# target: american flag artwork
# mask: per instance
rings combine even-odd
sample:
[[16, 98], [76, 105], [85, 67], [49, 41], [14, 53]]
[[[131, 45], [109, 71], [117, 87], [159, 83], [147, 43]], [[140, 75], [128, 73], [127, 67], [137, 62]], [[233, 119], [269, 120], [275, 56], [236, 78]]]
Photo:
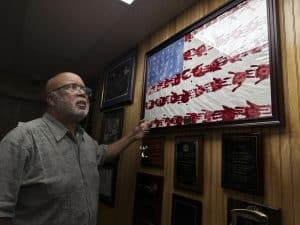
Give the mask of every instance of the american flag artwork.
[[154, 127], [180, 126], [187, 123], [196, 124], [229, 121], [248, 120], [272, 117], [270, 58], [269, 53], [267, 10], [266, 0], [246, 0], [205, 24], [184, 35], [172, 43], [147, 57], [146, 84], [144, 106], [144, 117], [152, 122]]

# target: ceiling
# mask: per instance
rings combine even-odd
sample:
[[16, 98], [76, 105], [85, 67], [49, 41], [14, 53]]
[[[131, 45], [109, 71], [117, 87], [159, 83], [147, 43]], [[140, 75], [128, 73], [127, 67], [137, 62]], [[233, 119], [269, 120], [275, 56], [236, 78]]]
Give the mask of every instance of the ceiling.
[[70, 71], [80, 73], [86, 81], [95, 80], [101, 68], [127, 51], [156, 30], [200, 0], [136, 0], [131, 6], [117, 0], [14, 0], [10, 1], [2, 1], [0, 10], [1, 16], [0, 25], [1, 29], [0, 48], [0, 73], [25, 76], [32, 80], [45, 80], [57, 72]]

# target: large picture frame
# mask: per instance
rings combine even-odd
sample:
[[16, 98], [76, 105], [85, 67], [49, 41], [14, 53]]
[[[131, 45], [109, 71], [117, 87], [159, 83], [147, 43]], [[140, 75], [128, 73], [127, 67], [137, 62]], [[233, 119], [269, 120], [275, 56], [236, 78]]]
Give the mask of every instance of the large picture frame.
[[133, 102], [133, 96], [135, 72], [136, 52], [135, 50], [132, 50], [128, 53], [127, 53], [119, 59], [110, 65], [106, 70], [107, 71], [104, 76], [104, 80], [103, 84], [102, 93], [101, 109], [103, 109], [118, 105], [129, 103]]
[[[117, 108], [103, 112], [101, 132], [99, 142], [105, 144], [109, 144], [119, 139], [122, 135], [124, 115], [124, 108]], [[119, 160], [118, 159], [108, 164], [105, 164], [103, 167], [99, 168], [100, 183], [99, 194], [99, 199], [104, 203], [111, 206], [114, 206], [115, 195], [117, 178], [118, 164]]]
[[276, 0], [231, 0], [211, 13], [148, 52], [145, 59], [144, 98], [141, 117], [151, 121], [154, 128], [178, 127], [182, 128], [187, 125], [191, 128], [226, 127], [274, 125], [283, 125], [283, 102], [281, 85], [282, 81], [281, 74], [280, 51], [278, 33]]

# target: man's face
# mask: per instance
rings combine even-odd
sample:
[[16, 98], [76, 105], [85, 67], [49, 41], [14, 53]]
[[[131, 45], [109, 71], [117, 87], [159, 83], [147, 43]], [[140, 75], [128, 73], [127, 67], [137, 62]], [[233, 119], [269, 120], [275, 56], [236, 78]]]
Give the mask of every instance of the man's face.
[[86, 117], [89, 111], [89, 100], [87, 95], [84, 89], [86, 87], [80, 77], [74, 76], [70, 76], [62, 80], [59, 85], [53, 93], [55, 97], [55, 105], [53, 106], [57, 112], [64, 115], [68, 118], [74, 121], [78, 122], [82, 120], [82, 119]]
[[60, 95], [57, 99], [56, 104], [57, 108], [60, 112], [65, 114], [77, 122], [78, 122], [85, 118], [87, 115], [89, 111], [89, 101], [87, 97], [83, 97], [78, 95], [79, 94], [72, 94], [67, 93]]

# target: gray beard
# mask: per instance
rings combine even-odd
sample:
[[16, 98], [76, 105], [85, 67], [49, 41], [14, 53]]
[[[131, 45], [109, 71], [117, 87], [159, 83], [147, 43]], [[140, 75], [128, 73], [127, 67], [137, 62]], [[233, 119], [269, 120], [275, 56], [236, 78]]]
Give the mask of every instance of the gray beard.
[[83, 111], [77, 112], [73, 111], [69, 111], [68, 114], [74, 121], [79, 122], [83, 120], [87, 115], [89, 111], [89, 105], [87, 105], [86, 109]]
[[66, 104], [66, 103], [60, 100], [58, 100], [57, 103], [57, 108], [58, 112], [65, 115], [73, 121], [78, 122], [82, 121], [87, 115], [89, 111], [89, 104], [87, 104], [87, 106], [85, 110], [79, 110], [75, 108], [76, 107], [69, 104]]

